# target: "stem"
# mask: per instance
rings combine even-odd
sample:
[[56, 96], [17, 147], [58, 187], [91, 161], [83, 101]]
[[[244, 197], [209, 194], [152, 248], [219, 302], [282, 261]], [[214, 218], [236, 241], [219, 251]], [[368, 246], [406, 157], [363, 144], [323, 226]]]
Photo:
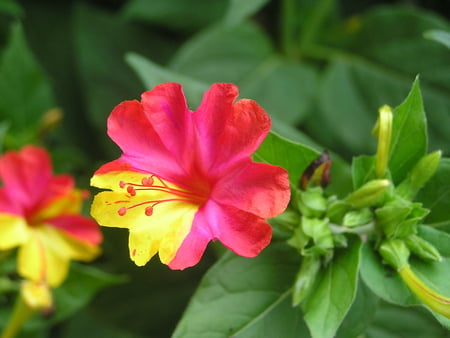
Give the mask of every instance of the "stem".
[[359, 235], [363, 235], [368, 234], [374, 232], [375, 228], [375, 226], [374, 222], [371, 222], [364, 225], [352, 228], [350, 228], [334, 224], [329, 224], [330, 229], [332, 233], [337, 234], [346, 233], [350, 233]]
[[281, 16], [280, 20], [281, 24], [281, 47], [283, 52], [286, 56], [291, 57], [295, 56], [295, 33], [296, 25], [295, 20], [297, 12], [296, 7], [295, 0], [283, 0], [282, 3]]
[[1, 334], [0, 338], [14, 338], [28, 319], [36, 312], [28, 306], [25, 302], [20, 292], [17, 298], [11, 317], [5, 329]]
[[299, 42], [300, 49], [303, 51], [315, 38], [323, 22], [333, 7], [335, 0], [321, 0], [316, 6], [312, 14], [309, 18], [305, 25], [305, 29]]

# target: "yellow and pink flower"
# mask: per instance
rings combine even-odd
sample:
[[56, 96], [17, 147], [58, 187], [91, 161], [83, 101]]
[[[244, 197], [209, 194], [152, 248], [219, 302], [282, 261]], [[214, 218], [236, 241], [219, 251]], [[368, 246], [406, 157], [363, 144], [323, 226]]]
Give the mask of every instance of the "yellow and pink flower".
[[253, 100], [243, 99], [235, 102], [238, 96], [238, 88], [231, 84], [214, 84], [205, 94], [201, 104], [195, 112], [188, 109], [181, 85], [173, 83], [166, 83], [155, 87], [142, 95], [141, 101], [125, 101], [118, 105], [112, 112], [108, 120], [108, 134], [123, 152], [120, 158], [104, 165], [97, 170], [91, 180], [92, 186], [110, 190], [99, 193], [94, 199], [91, 210], [92, 215], [102, 226], [129, 228], [129, 247], [131, 259], [139, 266], [145, 265], [158, 251], [162, 262], [173, 269], [182, 269], [198, 264], [210, 240], [218, 240], [240, 256], [254, 257], [270, 243], [272, 230], [266, 220], [283, 212], [289, 202], [290, 192], [287, 172], [282, 168], [252, 161], [251, 157], [268, 133], [271, 125], [270, 119], [264, 110]]
[[96, 257], [100, 251], [98, 246], [102, 240], [102, 236], [98, 226], [92, 219], [80, 215], [83, 199], [87, 193], [75, 188], [73, 178], [69, 175], [53, 175], [51, 162], [48, 154], [44, 149], [34, 146], [27, 146], [18, 152], [11, 151], [7, 152], [0, 157], [0, 178], [3, 185], [0, 189], [0, 250], [8, 250], [18, 247], [18, 271], [19, 275], [31, 282], [40, 283], [54, 287], [60, 285], [66, 278], [71, 260], [89, 261]]

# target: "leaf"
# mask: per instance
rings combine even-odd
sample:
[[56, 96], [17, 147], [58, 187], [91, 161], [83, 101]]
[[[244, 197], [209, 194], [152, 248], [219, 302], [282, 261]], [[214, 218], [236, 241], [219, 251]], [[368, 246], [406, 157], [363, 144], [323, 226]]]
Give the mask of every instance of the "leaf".
[[357, 291], [355, 299], [350, 309], [339, 328], [335, 337], [358, 337], [366, 332], [371, 325], [376, 314], [376, 312], [379, 306], [379, 298], [360, 280], [357, 287]]
[[446, 31], [440, 30], [430, 30], [423, 33], [424, 37], [442, 44], [448, 48], [450, 49], [450, 33]]
[[385, 6], [376, 8], [357, 18], [355, 28], [346, 36], [345, 43], [330, 36], [321, 36], [329, 41], [310, 46], [312, 55], [329, 60], [322, 86], [318, 94], [318, 104], [319, 110], [315, 112], [314, 119], [307, 119], [308, 128], [315, 133], [318, 141], [336, 150], [350, 155], [356, 153], [373, 153], [375, 148], [375, 140], [368, 136], [376, 119], [378, 108], [384, 104], [395, 107], [405, 98], [415, 77], [420, 74], [422, 92], [429, 122], [429, 144], [432, 149], [447, 149], [450, 141], [450, 124], [443, 122], [448, 120], [448, 108], [450, 104], [450, 94], [448, 59], [448, 51], [445, 47], [422, 38], [422, 32], [431, 29], [448, 30], [448, 22], [430, 13], [401, 7]]
[[[381, 263], [381, 259], [373, 250], [370, 246], [370, 243], [366, 243], [363, 248], [362, 254], [361, 271], [361, 277], [369, 288], [377, 295], [388, 302], [403, 306], [420, 305], [424, 306], [407, 287], [395, 271]], [[419, 236], [423, 238], [433, 245], [439, 251], [443, 258], [442, 262], [425, 262], [414, 257], [410, 259], [409, 263], [416, 274], [432, 289], [449, 297], [448, 284], [448, 277], [450, 273], [450, 240], [450, 235], [446, 233], [427, 226], [419, 226]], [[444, 326], [450, 328], [450, 320], [434, 312], [427, 308]]]
[[229, 5], [224, 20], [225, 24], [229, 26], [235, 26], [243, 21], [247, 18], [254, 14], [269, 2], [269, 0], [248, 0], [244, 1], [238, 0], [229, 0]]
[[128, 53], [126, 56], [126, 61], [132, 68], [139, 77], [147, 90], [152, 89], [155, 85], [166, 82], [176, 82], [183, 85], [183, 90], [187, 99], [188, 104], [193, 107], [197, 107], [200, 103], [204, 93], [209, 87], [206, 83], [193, 79], [188, 76], [177, 73], [161, 66], [144, 57], [134, 53]]
[[416, 337], [448, 337], [448, 331], [440, 326], [428, 313], [420, 308], [404, 308], [383, 302], [380, 303], [372, 322], [365, 334], [365, 337], [370, 338], [393, 338]]
[[257, 66], [273, 53], [273, 48], [268, 38], [257, 25], [246, 23], [232, 28], [217, 25], [203, 31], [187, 41], [177, 52], [169, 64], [169, 68], [175, 71], [210, 84], [214, 82], [226, 82], [239, 83], [239, 81], [252, 73]]
[[125, 5], [122, 11], [122, 15], [128, 19], [141, 21], [155, 24], [175, 30], [182, 31], [194, 31], [213, 23], [221, 18], [226, 10], [228, 0], [203, 1], [205, 0], [154, 0], [150, 1], [144, 0], [132, 0]]
[[27, 143], [35, 141], [42, 116], [46, 111], [54, 106], [54, 100], [52, 92], [48, 82], [42, 70], [37, 63], [28, 46], [22, 28], [20, 24], [13, 24], [11, 28], [9, 43], [2, 56], [0, 64], [0, 120], [9, 124], [9, 128], [5, 142], [8, 148], [14, 147], [15, 148], [20, 147]]
[[408, 96], [405, 101], [394, 110], [391, 144], [390, 151], [389, 167], [394, 183], [398, 183], [406, 177], [408, 173], [414, 166], [418, 162], [420, 158], [426, 154], [427, 148], [427, 140], [426, 119], [418, 79], [416, 79]]
[[294, 309], [290, 304], [291, 288], [299, 262], [296, 252], [284, 244], [272, 244], [256, 258], [243, 258], [231, 253], [226, 254], [207, 272], [199, 286], [175, 331], [173, 337], [193, 338], [236, 337], [257, 337], [266, 329], [273, 333], [282, 333], [284, 337], [298, 337], [304, 334], [304, 329], [298, 309]]
[[255, 100], [272, 116], [278, 120], [291, 125], [296, 125], [304, 119], [309, 111], [316, 94], [318, 80], [317, 71], [312, 67], [303, 63], [295, 62], [282, 59], [278, 57], [269, 57], [256, 68], [251, 75], [239, 81], [242, 96], [251, 98]]
[[416, 198], [418, 201], [422, 202], [424, 207], [431, 210], [430, 214], [425, 218], [425, 223], [435, 226], [439, 225], [448, 224], [450, 221], [449, 209], [450, 211], [450, 158], [442, 158], [435, 174], [419, 192]]
[[361, 245], [361, 241], [355, 240], [350, 244], [348, 248], [337, 253], [325, 270], [318, 277], [316, 287], [312, 293], [301, 306], [304, 313], [304, 318], [310, 330], [312, 337], [319, 337], [324, 338], [329, 337], [333, 337], [351, 306], [355, 298], [357, 287]]
[[282, 167], [288, 171], [291, 184], [297, 186], [299, 179], [303, 172], [310, 163], [319, 156], [320, 153], [304, 145], [291, 142], [272, 132], [268, 134], [268, 135], [254, 155], [254, 159], [260, 162], [264, 162]]
[[358, 156], [353, 159], [352, 164], [353, 189], [356, 190], [369, 181], [376, 178], [375, 173], [375, 156]]

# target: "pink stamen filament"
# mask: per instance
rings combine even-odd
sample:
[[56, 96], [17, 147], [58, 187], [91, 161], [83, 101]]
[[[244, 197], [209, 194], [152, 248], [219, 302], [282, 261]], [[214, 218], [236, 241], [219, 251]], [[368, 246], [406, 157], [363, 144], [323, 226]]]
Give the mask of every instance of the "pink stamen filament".
[[[127, 207], [120, 207], [117, 212], [120, 216], [124, 216], [128, 210], [145, 205], [150, 205], [145, 208], [145, 215], [150, 216], [153, 214], [153, 210], [156, 205], [166, 202], [184, 202], [188, 203], [199, 204], [206, 200], [205, 196], [187, 191], [171, 188], [159, 177], [153, 175], [151, 176], [142, 178], [142, 184], [133, 183], [121, 181], [119, 182], [119, 186], [121, 189], [125, 189], [130, 196], [136, 196], [138, 191], [158, 191], [179, 197], [181, 198], [173, 198], [161, 200], [151, 200], [143, 202]], [[131, 201], [116, 201], [113, 203], [128, 203]], [[156, 179], [159, 181], [160, 185], [153, 185]]]

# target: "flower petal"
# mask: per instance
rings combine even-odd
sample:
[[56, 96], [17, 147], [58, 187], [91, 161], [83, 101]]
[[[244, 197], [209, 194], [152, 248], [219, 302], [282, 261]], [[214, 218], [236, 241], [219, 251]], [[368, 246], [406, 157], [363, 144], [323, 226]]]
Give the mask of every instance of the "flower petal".
[[4, 213], [0, 213], [0, 250], [8, 250], [20, 245], [26, 241], [28, 237], [28, 226], [24, 218], [15, 215]]
[[290, 191], [289, 180], [287, 172], [282, 168], [262, 163], [257, 163], [251, 162], [246, 165], [242, 165], [236, 170], [229, 173], [222, 179], [217, 182], [212, 193], [213, 199], [222, 204], [230, 205], [247, 212], [252, 213], [263, 218], [268, 218], [273, 217], [283, 212], [289, 203], [290, 195]]
[[3, 182], [5, 191], [10, 197], [11, 202], [21, 206], [21, 209], [28, 209], [39, 201], [46, 188], [52, 174], [52, 171], [50, 159], [46, 151], [40, 148], [33, 146], [26, 146], [19, 152], [6, 152], [0, 159], [0, 176]]
[[226, 170], [224, 167], [249, 156], [257, 149], [269, 131], [271, 123], [269, 117], [266, 113], [254, 100], [243, 99], [233, 104], [238, 95], [237, 87], [231, 84], [225, 84], [214, 84], [205, 94], [202, 102], [200, 106], [194, 114], [195, 124], [199, 134], [199, 141], [203, 147], [203, 160], [209, 164], [207, 168], [216, 172]]
[[92, 245], [99, 245], [102, 240], [102, 234], [97, 224], [91, 219], [78, 215], [62, 215], [52, 219], [46, 220], [50, 225], [63, 231], [68, 235], [80, 241], [85, 242]]
[[[108, 120], [108, 134], [115, 143], [121, 148], [124, 153], [118, 163], [146, 172], [160, 175], [163, 173], [169, 176], [183, 176], [184, 172], [180, 167], [176, 157], [165, 146], [160, 137], [153, 128], [143, 110], [143, 106], [137, 101], [125, 101], [114, 108]], [[97, 173], [105, 172], [105, 168], [99, 172]], [[174, 135], [167, 135], [167, 137], [174, 137]]]

